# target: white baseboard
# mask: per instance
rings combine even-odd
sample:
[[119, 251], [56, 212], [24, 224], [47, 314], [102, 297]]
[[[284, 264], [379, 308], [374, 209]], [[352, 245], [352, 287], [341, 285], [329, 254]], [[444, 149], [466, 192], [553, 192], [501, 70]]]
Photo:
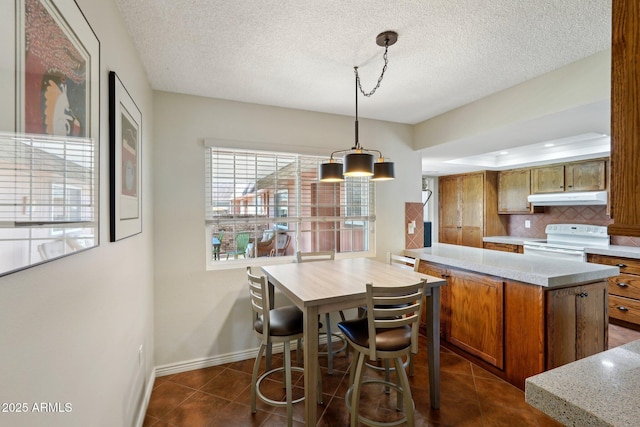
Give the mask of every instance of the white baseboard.
[[143, 426], [146, 413], [155, 381], [156, 375], [156, 369], [154, 368], [151, 372], [148, 380], [145, 387], [145, 391], [143, 399], [140, 410], [138, 414], [137, 420], [135, 424], [136, 427], [141, 427]]
[[[178, 373], [236, 362], [255, 358], [258, 353], [258, 348], [204, 358], [196, 359], [158, 366], [155, 369], [155, 377], [161, 377]], [[273, 346], [273, 354], [283, 353], [283, 344], [278, 344]], [[327, 339], [324, 335], [319, 338], [319, 344], [325, 344]], [[296, 348], [297, 342], [292, 342], [292, 349]], [[333, 341], [339, 339], [334, 336]]]

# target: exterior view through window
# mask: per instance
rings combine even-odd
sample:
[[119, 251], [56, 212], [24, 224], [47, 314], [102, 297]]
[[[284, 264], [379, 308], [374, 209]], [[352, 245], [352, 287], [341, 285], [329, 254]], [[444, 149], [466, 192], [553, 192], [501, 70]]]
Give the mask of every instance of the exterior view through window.
[[205, 220], [207, 238], [211, 243], [207, 250], [210, 263], [236, 262], [253, 258], [294, 256], [296, 251], [312, 251], [335, 250], [337, 254], [349, 252], [369, 252], [375, 218], [374, 183], [367, 178], [350, 178], [340, 183], [325, 183], [317, 181], [319, 165], [327, 158], [272, 152], [255, 152], [207, 147], [206, 151]]

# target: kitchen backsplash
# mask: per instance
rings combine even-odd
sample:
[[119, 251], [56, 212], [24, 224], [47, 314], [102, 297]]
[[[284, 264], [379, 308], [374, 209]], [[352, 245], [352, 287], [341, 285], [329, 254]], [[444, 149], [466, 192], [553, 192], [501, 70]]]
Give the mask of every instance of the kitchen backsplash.
[[[508, 232], [510, 236], [537, 238], [546, 238], [545, 228], [547, 224], [552, 224], [566, 223], [585, 224], [607, 226], [613, 222], [606, 212], [606, 206], [550, 206], [545, 208], [545, 212], [536, 214], [526, 215], [509, 215], [508, 226]], [[611, 244], [616, 245], [640, 247], [640, 238], [619, 236], [611, 236]], [[531, 228], [525, 228], [525, 220], [530, 221]]]
[[[405, 202], [405, 248], [410, 249], [422, 248], [424, 245], [424, 234], [423, 211], [423, 204], [420, 202]], [[414, 220], [416, 225], [412, 233], [410, 235], [408, 224], [413, 222]]]

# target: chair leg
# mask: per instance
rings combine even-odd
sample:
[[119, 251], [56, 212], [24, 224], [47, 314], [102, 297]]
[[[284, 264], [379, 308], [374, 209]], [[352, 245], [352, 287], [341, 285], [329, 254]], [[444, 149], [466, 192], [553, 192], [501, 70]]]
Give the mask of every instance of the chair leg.
[[358, 427], [360, 394], [361, 390], [361, 384], [363, 377], [364, 372], [364, 368], [365, 354], [358, 352], [357, 366], [356, 367], [354, 381], [352, 387], [353, 387], [351, 397], [351, 427]]
[[256, 413], [257, 409], [256, 408], [256, 400], [257, 390], [256, 392], [257, 385], [257, 381], [260, 363], [261, 358], [266, 346], [263, 342], [260, 346], [259, 351], [257, 355], [255, 360], [252, 374], [251, 391], [251, 409], [252, 413]]
[[[389, 359], [383, 359], [383, 363], [385, 372], [384, 378], [386, 382], [390, 382], [390, 364]], [[390, 387], [385, 385], [384, 389], [384, 393], [386, 394], [390, 394]]]
[[287, 418], [287, 426], [292, 427], [293, 422], [292, 417], [293, 417], [292, 390], [291, 365], [290, 342], [285, 340], [284, 347], [284, 356], [285, 378]]
[[410, 352], [408, 356], [409, 362], [409, 375], [410, 377], [414, 377], [414, 371], [413, 354], [411, 353]]
[[402, 391], [404, 409], [407, 421], [407, 426], [414, 427], [414, 408], [411, 391], [407, 375], [404, 369], [402, 369], [402, 361], [399, 357], [396, 360], [396, 369], [398, 373], [399, 381], [402, 388], [403, 392]]

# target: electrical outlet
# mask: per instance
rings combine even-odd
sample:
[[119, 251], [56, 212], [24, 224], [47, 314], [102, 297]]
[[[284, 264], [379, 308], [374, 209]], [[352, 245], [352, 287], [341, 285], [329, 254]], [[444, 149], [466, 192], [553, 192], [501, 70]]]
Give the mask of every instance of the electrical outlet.
[[531, 228], [531, 224], [530, 220], [525, 220], [525, 224], [524, 225], [526, 229]]
[[139, 366], [142, 366], [143, 362], [143, 346], [142, 343], [139, 347], [139, 352], [138, 357], [139, 355], [138, 363], [139, 361]]

